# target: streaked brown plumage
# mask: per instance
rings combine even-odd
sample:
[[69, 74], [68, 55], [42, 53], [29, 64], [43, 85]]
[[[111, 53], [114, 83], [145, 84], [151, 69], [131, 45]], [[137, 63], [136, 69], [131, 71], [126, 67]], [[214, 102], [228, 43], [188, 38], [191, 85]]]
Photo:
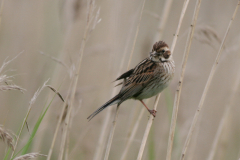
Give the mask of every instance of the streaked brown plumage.
[[116, 79], [116, 81], [123, 79], [122, 86], [122, 88], [118, 94], [90, 115], [88, 118], [90, 120], [100, 112], [107, 107], [111, 105], [118, 104], [118, 106], [123, 102], [128, 99], [135, 99], [140, 100], [150, 113], [155, 117], [156, 112], [155, 110], [151, 110], [146, 106], [142, 100], [149, 98], [156, 95], [168, 86], [170, 82], [173, 77], [175, 70], [175, 66], [168, 45], [162, 41], [154, 43], [152, 51], [149, 56], [149, 57], [140, 62], [136, 67], [126, 72]]

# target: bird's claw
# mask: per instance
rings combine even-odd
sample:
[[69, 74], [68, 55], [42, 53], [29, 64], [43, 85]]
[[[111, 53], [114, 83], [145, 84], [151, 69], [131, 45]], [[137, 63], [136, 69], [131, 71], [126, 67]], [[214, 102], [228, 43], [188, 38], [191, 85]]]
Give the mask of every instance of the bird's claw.
[[154, 116], [155, 118], [156, 116], [157, 111], [155, 110], [149, 110], [150, 114]]

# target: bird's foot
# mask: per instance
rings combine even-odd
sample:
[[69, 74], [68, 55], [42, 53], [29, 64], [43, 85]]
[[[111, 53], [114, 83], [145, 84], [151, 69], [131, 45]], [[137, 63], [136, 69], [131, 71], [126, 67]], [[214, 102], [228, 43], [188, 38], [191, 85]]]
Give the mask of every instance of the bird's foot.
[[155, 110], [149, 110], [150, 114], [154, 116], [155, 118], [157, 111]]

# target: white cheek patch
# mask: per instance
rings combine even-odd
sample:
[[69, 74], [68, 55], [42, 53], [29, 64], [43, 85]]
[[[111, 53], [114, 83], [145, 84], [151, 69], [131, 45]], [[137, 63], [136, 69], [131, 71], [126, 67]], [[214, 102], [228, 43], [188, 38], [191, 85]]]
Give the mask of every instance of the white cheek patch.
[[152, 59], [150, 60], [157, 62], [160, 60], [156, 57], [152, 57]]
[[169, 48], [167, 47], [162, 48], [166, 51], [169, 51]]
[[168, 60], [163, 57], [160, 57], [161, 61], [165, 61]]

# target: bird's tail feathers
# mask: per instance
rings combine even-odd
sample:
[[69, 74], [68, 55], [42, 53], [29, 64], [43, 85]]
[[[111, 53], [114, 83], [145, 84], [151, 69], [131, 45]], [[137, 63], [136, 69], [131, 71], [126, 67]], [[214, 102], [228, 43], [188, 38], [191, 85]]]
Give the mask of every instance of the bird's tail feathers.
[[120, 101], [119, 97], [120, 99], [119, 95], [117, 95], [111, 99], [102, 106], [99, 108], [94, 112], [87, 118], [89, 121], [99, 113], [107, 107], [118, 103], [120, 102]]

